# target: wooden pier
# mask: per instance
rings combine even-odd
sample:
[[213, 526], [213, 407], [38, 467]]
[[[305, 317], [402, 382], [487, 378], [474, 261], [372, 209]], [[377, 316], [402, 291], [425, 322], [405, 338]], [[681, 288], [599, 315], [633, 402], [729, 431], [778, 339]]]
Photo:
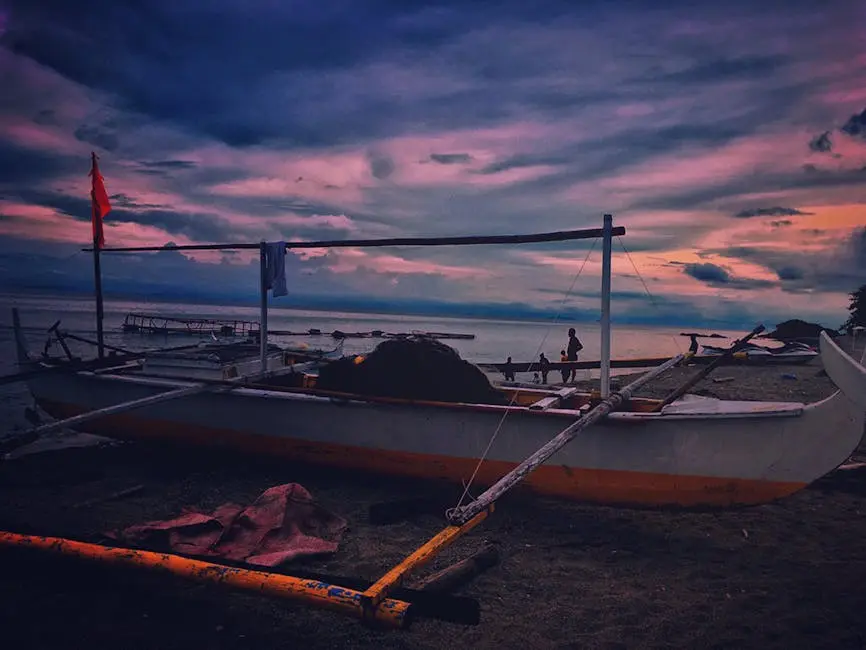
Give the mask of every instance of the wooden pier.
[[[157, 335], [179, 334], [197, 336], [215, 336], [248, 337], [259, 338], [259, 321], [232, 319], [217, 319], [174, 317], [137, 313], [127, 313], [122, 328], [123, 332]], [[418, 330], [397, 333], [378, 330], [359, 332], [348, 332], [337, 330], [327, 332], [317, 328], [310, 328], [306, 330], [281, 330], [268, 328], [268, 334], [279, 336], [329, 336], [334, 339], [359, 338], [384, 339], [395, 339], [419, 337], [425, 337], [437, 339], [468, 340], [475, 340], [475, 334], [465, 333], [429, 332]]]
[[129, 333], [152, 334], [166, 335], [171, 334], [181, 334], [197, 336], [209, 335], [249, 337], [258, 334], [259, 322], [236, 319], [227, 319], [223, 320], [199, 318], [174, 317], [137, 313], [127, 313], [122, 326], [123, 331]]

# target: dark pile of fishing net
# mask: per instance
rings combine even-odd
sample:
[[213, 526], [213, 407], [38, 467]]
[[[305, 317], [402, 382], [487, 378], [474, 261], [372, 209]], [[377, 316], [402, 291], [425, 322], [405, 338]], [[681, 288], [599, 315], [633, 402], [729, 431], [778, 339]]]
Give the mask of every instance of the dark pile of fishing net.
[[438, 341], [428, 338], [388, 340], [380, 344], [358, 364], [354, 358], [344, 358], [329, 364], [321, 369], [316, 384], [317, 388], [363, 395], [450, 402], [505, 404], [505, 399], [490, 383], [485, 374], [474, 365], [462, 359], [454, 349]]

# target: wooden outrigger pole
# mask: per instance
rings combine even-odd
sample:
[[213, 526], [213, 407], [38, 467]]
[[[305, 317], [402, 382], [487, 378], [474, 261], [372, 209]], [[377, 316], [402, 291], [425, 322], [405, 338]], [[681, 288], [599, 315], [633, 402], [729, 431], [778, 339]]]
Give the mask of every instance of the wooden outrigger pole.
[[260, 355], [261, 372], [266, 372], [267, 368], [267, 353], [268, 329], [267, 325], [268, 313], [267, 261], [266, 248], [267, 244], [263, 241], [259, 244], [260, 264], [260, 320], [259, 333]]
[[649, 381], [678, 364], [684, 359], [686, 355], [680, 354], [670, 359], [663, 364], [646, 373], [630, 384], [602, 401], [588, 413], [566, 428], [514, 469], [509, 472], [476, 499], [465, 506], [459, 506], [448, 511], [447, 518], [452, 525], [462, 525], [469, 521], [480, 512], [489, 507], [498, 499], [584, 430], [628, 401], [636, 391]]
[[214, 583], [298, 602], [340, 613], [388, 628], [407, 628], [411, 622], [412, 604], [399, 600], [384, 598], [373, 609], [364, 605], [359, 591], [312, 579], [306, 579], [278, 573], [238, 568], [184, 557], [172, 554], [99, 545], [62, 538], [20, 534], [0, 531], [0, 546], [30, 548], [104, 562], [157, 570], [203, 582]]

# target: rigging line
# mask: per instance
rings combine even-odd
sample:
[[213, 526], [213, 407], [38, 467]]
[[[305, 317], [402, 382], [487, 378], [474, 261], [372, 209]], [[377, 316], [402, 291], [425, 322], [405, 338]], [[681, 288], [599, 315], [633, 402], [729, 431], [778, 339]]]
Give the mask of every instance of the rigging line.
[[[484, 451], [479, 459], [469, 480], [464, 483], [464, 489], [455, 507], [461, 507], [474, 481], [481, 466], [485, 460], [505, 421], [520, 392], [520, 388], [514, 391], [510, 401], [487, 445]], [[556, 312], [552, 323], [548, 326], [540, 343], [535, 352], [536, 357], [540, 352], [549, 335], [551, 328], [557, 323], [562, 312], [566, 301], [572, 293], [574, 287], [595, 247], [597, 240], [593, 239], [590, 249], [573, 279]], [[531, 361], [529, 369], [533, 367]]]
[[[660, 306], [656, 302], [655, 298], [648, 288], [647, 284], [642, 276], [630, 254], [626, 248], [622, 240], [622, 237], [618, 236], [617, 239], [635, 271], [645, 290], [654, 308], [661, 314]], [[673, 342], [674, 346], [679, 354], [683, 353], [678, 339], [669, 333], [668, 335]]]

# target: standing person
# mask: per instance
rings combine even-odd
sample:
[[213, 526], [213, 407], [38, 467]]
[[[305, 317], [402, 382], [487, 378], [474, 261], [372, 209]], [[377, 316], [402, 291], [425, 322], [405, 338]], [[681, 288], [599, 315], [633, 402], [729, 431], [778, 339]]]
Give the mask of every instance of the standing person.
[[[583, 349], [582, 342], [577, 338], [575, 328], [569, 328], [568, 333], [567, 360], [576, 362], [578, 359], [578, 352]], [[570, 381], [576, 381], [576, 368], [572, 368], [570, 372]]]
[[[561, 370], [562, 382], [564, 386], [567, 383], [569, 372], [568, 368], [564, 367]], [[565, 350], [561, 350], [560, 355], [560, 362], [567, 362], [568, 360]]]
[[503, 370], [504, 374], [505, 381], [515, 381], [515, 374], [512, 363], [512, 356], [508, 356]]
[[550, 368], [550, 364], [549, 360], [545, 357], [544, 353], [541, 353], [539, 359], [540, 369], [542, 381], [541, 384], [547, 384], [548, 375]]
[[689, 349], [689, 353], [693, 355], [697, 353], [699, 346], [697, 340], [697, 334], [692, 333], [688, 335], [691, 341]]

